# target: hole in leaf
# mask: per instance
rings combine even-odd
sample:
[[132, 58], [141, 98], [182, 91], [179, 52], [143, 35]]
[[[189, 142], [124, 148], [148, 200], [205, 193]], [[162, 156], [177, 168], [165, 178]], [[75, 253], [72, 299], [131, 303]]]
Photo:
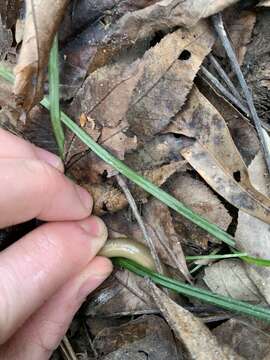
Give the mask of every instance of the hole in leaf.
[[233, 174], [234, 179], [238, 182], [242, 181], [241, 180], [241, 174], [239, 170], [237, 172], [236, 170]]
[[186, 60], [190, 59], [191, 55], [190, 51], [189, 51], [185, 49], [185, 50], [182, 51], [178, 58], [180, 60]]
[[164, 33], [161, 31], [157, 31], [152, 38], [150, 42], [150, 47], [152, 47], [156, 45], [161, 41], [164, 36]]

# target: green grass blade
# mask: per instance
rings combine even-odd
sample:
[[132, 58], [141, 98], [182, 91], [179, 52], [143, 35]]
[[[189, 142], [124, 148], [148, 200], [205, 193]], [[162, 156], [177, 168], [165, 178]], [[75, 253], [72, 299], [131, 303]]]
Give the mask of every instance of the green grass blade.
[[206, 255], [191, 256], [187, 256], [184, 258], [188, 261], [203, 260], [219, 260], [233, 258], [238, 258], [247, 257], [248, 254], [246, 253], [237, 253], [237, 252], [232, 254], [228, 254]]
[[[194, 212], [172, 196], [156, 186], [146, 179], [135, 172], [126, 165], [123, 162], [116, 158], [101, 146], [94, 141], [87, 133], [68, 117], [65, 113], [61, 112], [61, 120], [73, 133], [104, 161], [120, 172], [120, 173], [152, 195], [161, 201], [169, 207], [182, 215], [218, 239], [231, 246], [235, 245], [234, 238], [216, 225], [211, 223], [200, 215]], [[50, 111], [50, 103], [49, 99], [45, 97], [40, 103]]]
[[49, 63], [49, 99], [51, 104], [50, 109], [51, 122], [53, 130], [58, 147], [61, 158], [63, 158], [64, 154], [64, 146], [65, 138], [61, 120], [59, 100], [59, 76], [58, 53], [58, 39], [56, 34], [50, 54]]
[[121, 258], [117, 258], [113, 260], [117, 265], [126, 269], [133, 272], [142, 277], [147, 277], [151, 279], [154, 283], [172, 290], [183, 295], [185, 295], [216, 306], [230, 311], [249, 316], [252, 316], [258, 319], [264, 320], [270, 322], [270, 309], [254, 305], [216, 294], [206, 290], [198, 288], [194, 286], [182, 283], [178, 281], [171, 279], [147, 269], [130, 260]]

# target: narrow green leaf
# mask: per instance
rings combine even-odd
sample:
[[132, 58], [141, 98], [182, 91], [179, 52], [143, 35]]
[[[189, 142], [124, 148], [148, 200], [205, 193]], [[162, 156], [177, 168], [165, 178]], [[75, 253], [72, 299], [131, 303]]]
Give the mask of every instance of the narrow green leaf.
[[178, 281], [171, 279], [147, 269], [130, 260], [121, 258], [115, 258], [114, 260], [115, 264], [128, 270], [142, 277], [147, 277], [151, 279], [154, 283], [172, 290], [183, 295], [194, 298], [199, 300], [233, 312], [236, 312], [245, 315], [252, 316], [258, 319], [264, 320], [270, 322], [270, 309], [261, 307], [253, 305], [227, 297], [222, 296], [203, 289], [198, 288], [194, 286], [182, 283]]
[[238, 258], [247, 257], [248, 254], [246, 253], [237, 253], [237, 252], [232, 254], [228, 254], [210, 255], [205, 255], [191, 256], [187, 256], [184, 258], [188, 261], [203, 260], [218, 260], [232, 258]]
[[49, 99], [51, 105], [50, 108], [51, 122], [53, 130], [56, 140], [61, 158], [63, 158], [64, 154], [64, 143], [65, 139], [64, 132], [62, 126], [60, 113], [59, 94], [59, 76], [58, 53], [58, 39], [56, 34], [50, 54], [49, 63]]

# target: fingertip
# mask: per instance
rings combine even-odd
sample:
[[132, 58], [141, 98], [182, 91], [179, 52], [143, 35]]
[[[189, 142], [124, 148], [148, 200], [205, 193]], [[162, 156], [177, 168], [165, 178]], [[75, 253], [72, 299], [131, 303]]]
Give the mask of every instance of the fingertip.
[[92, 211], [93, 205], [93, 201], [92, 197], [88, 191], [82, 187], [76, 184], [74, 184], [76, 192], [85, 211], [86, 216], [90, 215]]
[[64, 165], [60, 157], [44, 149], [34, 146], [33, 146], [35, 154], [36, 154], [37, 158], [38, 159], [43, 161], [55, 168], [59, 171], [63, 173], [64, 171]]

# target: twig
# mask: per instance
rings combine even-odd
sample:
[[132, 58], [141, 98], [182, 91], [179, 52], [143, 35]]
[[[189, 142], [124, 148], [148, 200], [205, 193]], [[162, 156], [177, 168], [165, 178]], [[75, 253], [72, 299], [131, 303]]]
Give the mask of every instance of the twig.
[[141, 230], [149, 248], [157, 269], [157, 271], [163, 274], [163, 268], [160, 261], [154, 244], [151, 238], [148, 233], [143, 221], [140, 215], [135, 201], [130, 191], [127, 186], [125, 181], [122, 176], [118, 174], [116, 177], [119, 185], [123, 191], [126, 197], [135, 217]]
[[226, 32], [224, 26], [221, 14], [217, 14], [212, 16], [212, 20], [216, 31], [226, 52], [231, 64], [232, 68], [235, 72], [246, 99], [248, 107], [256, 129], [261, 145], [262, 149], [265, 159], [269, 174], [270, 172], [270, 150], [267, 145], [266, 139], [262, 129], [261, 122], [258, 116], [253, 100], [251, 93], [249, 90], [239, 64], [235, 53], [229, 40]]
[[60, 348], [67, 360], [78, 360], [78, 359], [68, 339], [66, 335], [65, 335], [62, 340], [60, 346]]
[[235, 87], [229, 77], [223, 69], [222, 67], [216, 59], [212, 54], [208, 54], [210, 55], [208, 57], [212, 65], [213, 65], [217, 72], [226, 84], [231, 92], [234, 96], [234, 97], [240, 101], [240, 104], [243, 100], [237, 89]]
[[249, 115], [249, 109], [244, 106], [239, 100], [226, 89], [218, 79], [203, 66], [201, 66], [201, 70], [199, 71], [203, 74], [202, 75], [206, 77], [216, 89], [220, 91], [221, 94], [229, 100], [230, 100], [232, 104], [233, 104], [240, 109], [247, 115]]
[[86, 325], [84, 321], [83, 323], [83, 328], [85, 333], [90, 346], [93, 353], [95, 359], [99, 358], [98, 357], [98, 353], [94, 346], [93, 342], [90, 336]]

